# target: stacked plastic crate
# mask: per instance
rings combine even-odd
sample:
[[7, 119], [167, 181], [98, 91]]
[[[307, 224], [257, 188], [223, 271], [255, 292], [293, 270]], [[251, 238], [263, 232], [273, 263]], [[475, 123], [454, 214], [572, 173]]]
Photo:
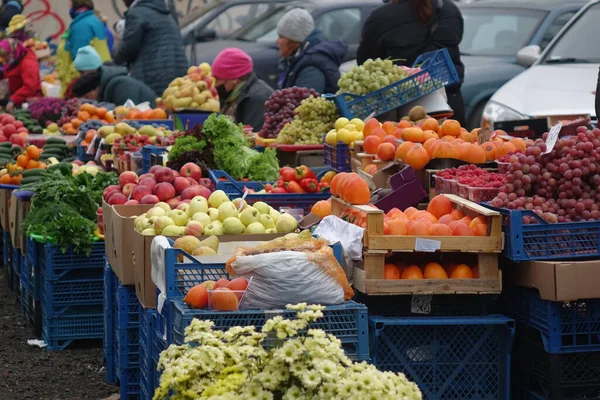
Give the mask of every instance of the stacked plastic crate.
[[42, 314], [42, 338], [46, 342], [48, 350], [62, 350], [71, 344], [74, 340], [87, 339], [103, 339], [103, 299], [104, 293], [103, 280], [104, 258], [104, 242], [98, 242], [93, 245], [93, 249], [89, 255], [76, 253], [71, 249], [63, 253], [59, 247], [49, 244], [45, 244], [40, 247], [39, 265]]
[[140, 308], [140, 315], [139, 332], [140, 354], [140, 400], [151, 400], [154, 393], [153, 370], [155, 367], [153, 365], [153, 356], [152, 352], [153, 347], [154, 323], [154, 316], [155, 310]]
[[12, 279], [11, 280], [11, 288], [18, 302], [20, 302], [21, 282], [20, 274], [21, 266], [22, 255], [21, 254], [20, 249], [15, 248], [11, 248], [11, 265], [12, 269], [11, 274]]
[[[22, 257], [21, 272], [21, 278], [22, 286], [25, 290], [22, 293], [21, 304], [28, 324], [33, 327], [35, 336], [40, 337], [42, 332], [41, 325], [41, 296], [40, 292], [41, 282], [41, 275], [39, 267], [39, 259], [40, 251], [43, 251], [44, 246], [28, 236], [26, 244], [26, 256]], [[22, 278], [25, 274], [26, 279]]]

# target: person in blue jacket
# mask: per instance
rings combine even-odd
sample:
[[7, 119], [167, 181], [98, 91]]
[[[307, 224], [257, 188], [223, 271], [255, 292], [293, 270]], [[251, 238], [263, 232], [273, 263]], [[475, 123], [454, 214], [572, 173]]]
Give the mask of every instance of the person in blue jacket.
[[286, 13], [277, 25], [278, 43], [281, 58], [279, 64], [280, 74], [278, 84], [279, 90], [295, 86], [313, 89], [319, 93], [335, 93], [338, 89], [338, 81], [340, 77], [339, 67], [344, 60], [348, 50], [347, 44], [340, 40], [328, 40], [321, 31], [314, 29], [314, 20], [309, 12], [300, 8], [295, 8]]
[[0, 30], [4, 30], [8, 27], [11, 20], [15, 15], [21, 14], [23, 10], [22, 1], [20, 0], [2, 0], [2, 5], [0, 8]]

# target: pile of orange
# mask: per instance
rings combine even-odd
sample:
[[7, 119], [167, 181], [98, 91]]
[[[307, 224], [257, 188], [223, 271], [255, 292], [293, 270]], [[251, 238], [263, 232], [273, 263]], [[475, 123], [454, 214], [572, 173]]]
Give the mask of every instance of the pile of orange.
[[158, 108], [144, 111], [139, 111], [135, 109], [129, 110], [125, 118], [125, 119], [130, 120], [162, 120], [167, 119], [167, 115], [164, 109]]
[[40, 161], [39, 160], [41, 153], [39, 148], [34, 145], [29, 145], [23, 153], [18, 156], [15, 163], [6, 163], [6, 173], [0, 176], [0, 184], [4, 184], [19, 185], [22, 179], [21, 171], [39, 168], [46, 168], [46, 164]]
[[429, 262], [421, 267], [417, 265], [410, 265], [386, 263], [384, 267], [384, 279], [389, 280], [396, 280], [400, 279], [407, 280], [436, 279], [471, 279], [479, 277], [478, 266], [471, 267], [466, 264], [456, 264], [452, 263], [445, 266], [435, 262]]
[[105, 108], [101, 107], [97, 107], [91, 104], [86, 103], [81, 105], [77, 114], [77, 117], [72, 119], [71, 122], [65, 124], [61, 127], [64, 133], [68, 135], [74, 135], [78, 133], [79, 126], [89, 120], [99, 120], [112, 125], [115, 121], [114, 115]]
[[455, 209], [449, 199], [443, 195], [438, 195], [431, 200], [426, 210], [418, 210], [414, 207], [410, 207], [403, 212], [396, 208], [389, 211], [384, 218], [384, 234], [388, 235], [431, 236], [488, 236], [488, 226], [486, 217], [480, 216], [473, 218], [464, 214], [461, 210]]
[[378, 159], [386, 161], [401, 160], [416, 170], [422, 170], [432, 159], [445, 158], [455, 159], [474, 164], [480, 164], [494, 160], [518, 149], [524, 151], [526, 147], [526, 141], [519, 138], [509, 138], [504, 135], [497, 135], [491, 140], [480, 145], [477, 142], [478, 128], [470, 132], [463, 128], [458, 121], [449, 119], [444, 121], [441, 126], [435, 118], [428, 118], [419, 126], [413, 126], [410, 122], [403, 120], [396, 125], [391, 122], [386, 122], [380, 126], [379, 122], [374, 119], [368, 120], [363, 131], [364, 139], [363, 145], [365, 153], [377, 155]]

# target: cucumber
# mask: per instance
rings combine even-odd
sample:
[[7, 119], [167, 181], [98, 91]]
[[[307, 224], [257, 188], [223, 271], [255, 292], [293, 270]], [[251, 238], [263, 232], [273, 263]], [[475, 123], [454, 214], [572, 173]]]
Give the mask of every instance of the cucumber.
[[51, 137], [46, 140], [46, 144], [62, 144], [66, 145], [66, 141], [62, 139], [54, 137]]
[[40, 176], [32, 176], [26, 177], [24, 175], [20, 183], [22, 185], [33, 183], [37, 182], [43, 178]]
[[18, 153], [22, 153], [23, 151], [23, 149], [19, 146], [18, 145], [14, 145], [12, 148], [13, 153], [18, 152]]
[[5, 148], [12, 149], [12, 143], [10, 142], [2, 142], [4, 143], [0, 143], [0, 148]]
[[44, 147], [43, 147], [44, 149], [49, 148], [55, 148], [66, 149], [70, 149], [70, 147], [68, 145], [59, 143], [46, 143]]
[[22, 173], [23, 178], [27, 177], [40, 176], [41, 174], [45, 169], [41, 168], [34, 168], [36, 169], [24, 170]]
[[43, 128], [40, 126], [38, 125], [34, 127], [30, 130], [30, 132], [35, 134], [39, 134], [43, 133]]
[[5, 147], [0, 147], [0, 153], [1, 153], [11, 154], [12, 156], [12, 152], [13, 152], [11, 148]]
[[60, 164], [66, 164], [70, 166], [70, 170], [72, 171], [72, 166], [71, 162], [75, 160], [74, 159], [73, 157], [69, 157], [62, 159]]

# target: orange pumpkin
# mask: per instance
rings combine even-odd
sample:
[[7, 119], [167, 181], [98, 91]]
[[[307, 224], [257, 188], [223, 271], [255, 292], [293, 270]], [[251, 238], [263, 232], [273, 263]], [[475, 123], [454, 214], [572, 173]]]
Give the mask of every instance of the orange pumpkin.
[[409, 150], [404, 160], [406, 164], [410, 165], [413, 169], [418, 170], [422, 170], [427, 164], [430, 160], [429, 155], [422, 145], [418, 144]]
[[208, 294], [205, 286], [200, 284], [193, 287], [189, 290], [183, 300], [190, 307], [196, 309], [203, 309], [207, 307], [208, 303]]
[[341, 193], [345, 201], [351, 204], [356, 205], [364, 205], [369, 203], [371, 195], [368, 185], [359, 175], [355, 173], [351, 173], [347, 179], [345, 183], [345, 193]]

